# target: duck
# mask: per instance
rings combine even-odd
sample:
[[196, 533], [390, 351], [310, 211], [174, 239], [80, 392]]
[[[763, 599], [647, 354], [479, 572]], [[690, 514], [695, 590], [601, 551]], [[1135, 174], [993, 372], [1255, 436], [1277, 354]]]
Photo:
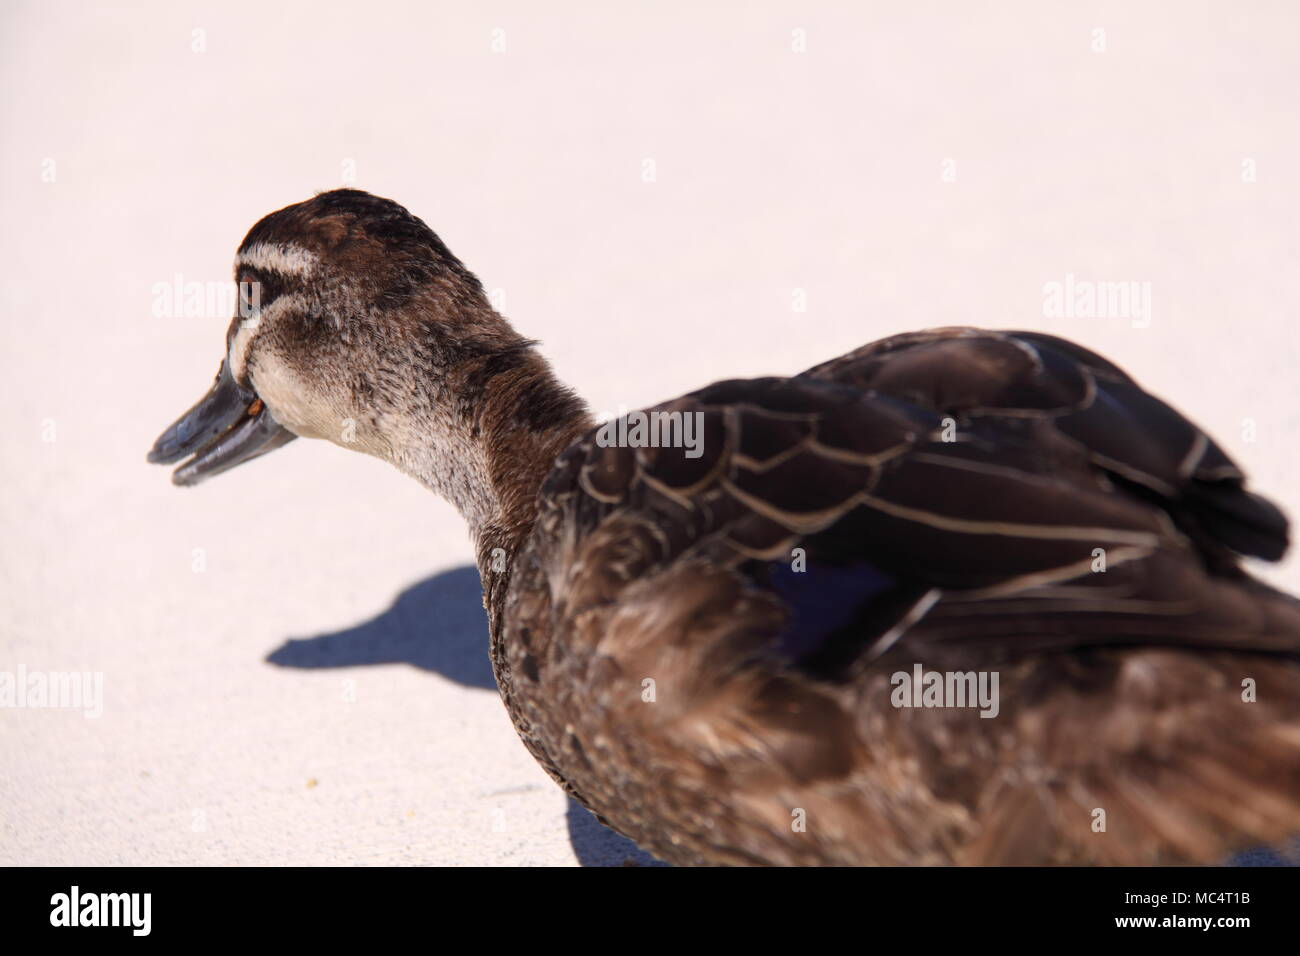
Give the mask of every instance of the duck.
[[720, 381], [633, 415], [619, 429], [600, 423], [528, 340], [492, 307], [480, 282], [423, 221], [392, 200], [341, 188], [277, 210], [255, 223], [238, 248], [234, 276], [243, 294], [211, 389], [156, 440], [147, 460], [175, 466], [173, 482], [190, 487], [303, 437], [382, 458], [452, 504], [467, 522], [481, 577], [493, 674], [513, 727], [542, 769], [597, 818], [663, 861], [679, 865], [1124, 865], [1213, 863], [1245, 848], [1281, 844], [1300, 832], [1300, 602], [1250, 574], [1247, 559], [1280, 560], [1288, 545], [1288, 521], [1207, 434], [1103, 356], [1049, 333], [953, 327], [901, 332], [792, 375]]

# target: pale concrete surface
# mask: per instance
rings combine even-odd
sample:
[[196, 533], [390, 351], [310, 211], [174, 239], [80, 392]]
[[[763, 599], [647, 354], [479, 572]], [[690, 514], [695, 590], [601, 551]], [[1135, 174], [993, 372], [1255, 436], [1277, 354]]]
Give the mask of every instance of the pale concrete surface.
[[[1295, 247], [1300, 210], [1296, 7], [1286, 3], [907, 4], [565, 5], [150, 3], [114, 11], [70, 3], [0, 4], [0, 192], [4, 319], [0, 329], [0, 670], [103, 672], [103, 716], [91, 720], [72, 710], [0, 709], [0, 863], [125, 864], [337, 863], [554, 864], [621, 862], [626, 847], [601, 835], [567, 804], [519, 743], [485, 677], [466, 535], [452, 509], [381, 463], [305, 441], [188, 492], [143, 460], [155, 435], [205, 389], [221, 355], [226, 318], [153, 315], [154, 283], [226, 281], [236, 243], [261, 214], [341, 183], [350, 162], [357, 186], [400, 200], [434, 227], [597, 410], [657, 401], [721, 377], [793, 372], [888, 332], [955, 323], [1051, 330], [1101, 350], [1208, 427], [1290, 513], [1299, 511]], [[1151, 282], [1152, 323], [1043, 316], [1043, 285], [1066, 278]], [[1283, 586], [1300, 587], [1294, 560], [1268, 575]]]

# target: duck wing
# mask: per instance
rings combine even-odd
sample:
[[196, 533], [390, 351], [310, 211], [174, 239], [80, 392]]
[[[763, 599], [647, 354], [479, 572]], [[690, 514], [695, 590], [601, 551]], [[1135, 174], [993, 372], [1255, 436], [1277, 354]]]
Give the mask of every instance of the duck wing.
[[1288, 547], [1288, 521], [1272, 503], [1243, 489], [1244, 475], [1207, 434], [1162, 401], [1150, 395], [1114, 364], [1072, 342], [1042, 333], [1000, 332], [955, 328], [900, 335], [877, 342], [804, 372], [804, 377], [841, 382], [957, 417], [962, 421], [1026, 419], [1049, 423], [1063, 436], [1077, 443], [1095, 466], [1167, 510], [1204, 549], [1218, 551], [1217, 544], [1242, 554], [1278, 561]]
[[939, 440], [913, 446], [876, 485], [873, 502], [856, 512], [831, 536], [850, 539], [860, 531], [900, 546], [910, 560], [902, 571], [943, 588], [916, 638], [994, 642], [993, 655], [1094, 643], [1198, 645], [1293, 654], [1300, 650], [1300, 625], [1295, 602], [1242, 573], [1240, 555], [1278, 560], [1288, 546], [1288, 523], [1275, 505], [1246, 489], [1243, 473], [1208, 435], [1107, 360], [1075, 344], [1046, 334], [953, 328], [895, 336], [813, 368], [801, 377], [851, 386], [866, 395], [884, 396], [938, 413], [949, 427]]
[[[634, 447], [598, 430], [564, 455], [543, 492], [543, 501], [565, 512], [549, 519], [587, 547], [631, 523], [647, 538], [633, 562], [599, 559], [613, 576], [566, 582], [574, 600], [609, 601], [626, 582], [676, 563], [735, 568], [791, 611], [778, 647], [823, 670], [875, 659], [897, 640], [982, 642], [991, 657], [1091, 643], [1172, 643], [1291, 653], [1300, 650], [1300, 622], [1293, 605], [1240, 570], [1239, 554], [1278, 559], [1287, 547], [1287, 521], [1275, 506], [1244, 488], [1244, 476], [1212, 439], [1109, 362], [1071, 343], [1044, 334], [945, 329], [887, 338], [797, 376], [721, 382], [651, 410], [671, 438], [676, 421], [693, 426], [697, 447]], [[607, 546], [622, 553], [627, 543], [617, 538]]]

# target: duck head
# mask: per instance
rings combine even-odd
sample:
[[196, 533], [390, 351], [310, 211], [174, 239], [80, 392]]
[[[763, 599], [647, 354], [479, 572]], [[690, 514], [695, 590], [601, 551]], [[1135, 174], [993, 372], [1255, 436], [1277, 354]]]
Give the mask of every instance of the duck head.
[[386, 459], [458, 505], [467, 518], [487, 521], [512, 473], [502, 448], [494, 461], [491, 444], [510, 446], [515, 460], [554, 450], [538, 436], [564, 424], [586, 422], [586, 408], [552, 378], [549, 367], [489, 304], [479, 281], [423, 222], [397, 203], [355, 190], [335, 190], [272, 213], [255, 224], [240, 245], [234, 266], [241, 304], [227, 331], [225, 353], [214, 384], [205, 396], [159, 437], [148, 456], [150, 463], [182, 463], [172, 474], [176, 485], [193, 485], [301, 437], [320, 438]]

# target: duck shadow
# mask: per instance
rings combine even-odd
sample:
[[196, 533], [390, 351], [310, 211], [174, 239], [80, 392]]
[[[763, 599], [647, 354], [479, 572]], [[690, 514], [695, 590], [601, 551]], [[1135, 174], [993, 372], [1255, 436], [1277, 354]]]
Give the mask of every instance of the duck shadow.
[[496, 691], [488, 655], [488, 630], [478, 570], [472, 566], [462, 566], [434, 575], [402, 591], [387, 610], [372, 619], [346, 629], [305, 638], [290, 639], [268, 656], [267, 661], [278, 666], [308, 669], [349, 667], [401, 663], [439, 674], [464, 686]]
[[[387, 610], [370, 620], [342, 630], [309, 637], [288, 639], [265, 659], [280, 668], [323, 669], [403, 663], [438, 674], [463, 686], [496, 692], [496, 686], [488, 656], [488, 628], [478, 570], [467, 564], [432, 576], [402, 591]], [[663, 865], [630, 841], [600, 823], [588, 810], [569, 798], [566, 816], [571, 846], [582, 866]]]

